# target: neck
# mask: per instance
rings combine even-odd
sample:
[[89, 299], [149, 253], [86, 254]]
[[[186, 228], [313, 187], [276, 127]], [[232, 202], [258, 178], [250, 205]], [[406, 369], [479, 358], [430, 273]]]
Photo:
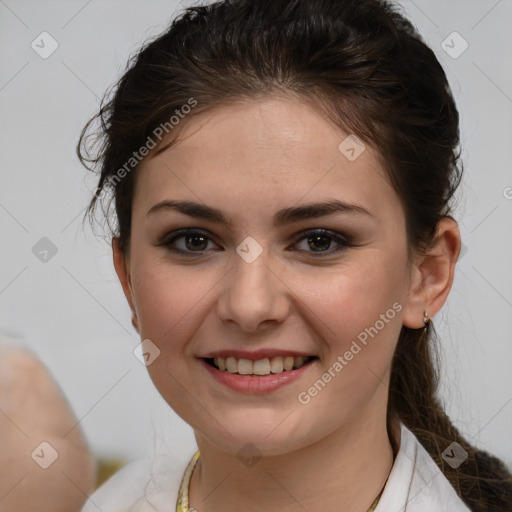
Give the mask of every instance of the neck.
[[[287, 512], [301, 510], [342, 510], [346, 512], [366, 512], [384, 486], [393, 464], [394, 454], [386, 427], [385, 413], [378, 423], [374, 417], [347, 425], [314, 444], [283, 455], [263, 457], [250, 467], [245, 467], [235, 455], [221, 451], [196, 432], [196, 438], [201, 455], [191, 479], [190, 488], [190, 509], [202, 512], [228, 512], [244, 510], [250, 511]], [[396, 425], [390, 435], [396, 435]]]

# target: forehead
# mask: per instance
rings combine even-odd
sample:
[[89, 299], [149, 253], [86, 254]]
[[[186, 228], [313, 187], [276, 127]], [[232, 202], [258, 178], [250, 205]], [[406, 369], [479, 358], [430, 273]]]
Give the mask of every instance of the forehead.
[[229, 205], [247, 208], [254, 204], [261, 216], [268, 208], [277, 209], [275, 205], [295, 204], [300, 201], [311, 202], [336, 197], [348, 202], [363, 203], [374, 211], [389, 208], [390, 202], [396, 205], [397, 197], [389, 182], [375, 150], [368, 146], [361, 146], [358, 141], [331, 122], [310, 104], [295, 98], [278, 98], [247, 100], [213, 108], [185, 121], [176, 141], [158, 153], [147, 157], [139, 166], [134, 198], [134, 207], [148, 209], [157, 202], [171, 198], [185, 198], [199, 200], [222, 209], [229, 209]]

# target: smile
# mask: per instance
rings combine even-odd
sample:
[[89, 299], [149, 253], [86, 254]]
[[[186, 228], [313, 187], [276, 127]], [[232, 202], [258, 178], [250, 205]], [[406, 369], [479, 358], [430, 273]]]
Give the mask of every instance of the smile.
[[299, 369], [317, 357], [315, 356], [299, 356], [295, 357], [291, 356], [276, 356], [276, 357], [253, 360], [243, 358], [225, 357], [205, 358], [205, 361], [210, 365], [221, 371], [224, 371], [232, 374], [263, 376], [273, 374], [279, 374], [283, 372]]

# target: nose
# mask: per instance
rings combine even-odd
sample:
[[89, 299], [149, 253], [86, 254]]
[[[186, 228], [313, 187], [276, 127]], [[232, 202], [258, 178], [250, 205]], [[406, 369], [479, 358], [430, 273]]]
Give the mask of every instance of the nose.
[[254, 261], [250, 262], [237, 254], [235, 255], [233, 267], [224, 279], [218, 302], [217, 311], [219, 319], [227, 324], [237, 325], [240, 331], [251, 333], [261, 330], [263, 325], [281, 324], [289, 313], [290, 289], [287, 285], [286, 278], [282, 265], [278, 265], [267, 248], [263, 248], [262, 252]]

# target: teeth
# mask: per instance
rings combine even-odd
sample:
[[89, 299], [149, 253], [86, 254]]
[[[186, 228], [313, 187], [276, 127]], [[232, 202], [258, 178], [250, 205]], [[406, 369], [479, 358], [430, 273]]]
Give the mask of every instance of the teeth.
[[288, 371], [293, 369], [294, 363], [294, 358], [290, 356], [286, 357], [284, 359], [283, 367], [284, 365], [284, 370]]
[[253, 364], [251, 360], [245, 359], [239, 359], [238, 362], [238, 373], [242, 375], [248, 375], [253, 373]]
[[299, 368], [306, 362], [307, 359], [308, 358], [303, 356], [301, 357], [294, 358], [294, 363], [293, 367], [294, 369]]
[[226, 360], [226, 368], [228, 372], [233, 373], [237, 373], [238, 371], [238, 361], [233, 357], [228, 357]]
[[253, 373], [257, 375], [266, 375], [270, 374], [270, 362], [268, 358], [262, 360], [258, 360], [253, 363], [252, 373]]
[[284, 368], [283, 363], [283, 357], [275, 357], [270, 360], [270, 369], [271, 373], [280, 373], [282, 372]]
[[271, 358], [267, 358], [255, 361], [247, 359], [237, 359], [234, 357], [223, 358], [217, 357], [213, 359], [214, 364], [218, 369], [232, 373], [237, 373], [241, 375], [268, 375], [271, 373], [276, 374], [284, 371], [288, 371], [302, 367], [310, 358], [303, 356], [296, 357], [288, 356], [284, 357], [278, 356]]

